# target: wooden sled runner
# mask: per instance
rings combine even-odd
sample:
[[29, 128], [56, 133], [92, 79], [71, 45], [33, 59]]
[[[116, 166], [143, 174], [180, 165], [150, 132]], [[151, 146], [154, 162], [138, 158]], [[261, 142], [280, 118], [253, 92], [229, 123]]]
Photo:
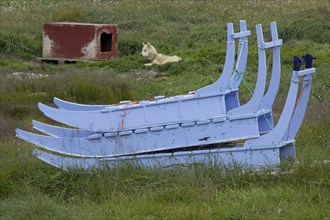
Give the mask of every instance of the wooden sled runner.
[[[294, 138], [300, 127], [307, 105], [311, 83], [311, 75], [316, 69], [311, 67], [313, 58], [310, 54], [305, 56], [307, 70], [299, 71], [301, 60], [296, 57], [289, 93], [281, 117], [274, 129], [271, 109], [278, 90], [280, 78], [280, 54], [279, 47], [282, 43], [277, 34], [276, 22], [271, 22], [272, 42], [264, 42], [261, 24], [256, 26], [258, 45], [258, 76], [255, 91], [250, 101], [240, 107], [237, 93], [243, 74], [236, 75], [240, 70], [244, 73], [247, 61], [247, 37], [250, 33], [246, 29], [245, 21], [241, 21], [241, 32], [234, 33], [232, 24], [227, 24], [227, 51], [224, 70], [220, 78], [213, 84], [186, 95], [167, 98], [163, 97], [150, 101], [142, 101], [133, 104], [123, 103], [116, 105], [93, 106], [70, 103], [58, 99], [54, 100], [60, 109], [52, 108], [39, 103], [39, 109], [47, 116], [57, 121], [76, 128], [63, 128], [33, 121], [34, 128], [45, 133], [49, 136], [35, 134], [18, 129], [16, 132], [18, 137], [51, 152], [62, 154], [56, 155], [35, 149], [34, 154], [40, 159], [55, 166], [66, 169], [74, 167], [88, 168], [92, 166], [98, 166], [105, 163], [111, 166], [116, 164], [120, 161], [137, 161], [146, 166], [184, 164], [209, 160], [226, 165], [236, 163], [254, 167], [265, 166], [271, 166], [279, 164], [281, 158], [295, 158]], [[273, 48], [273, 62], [272, 75], [269, 87], [265, 95], [266, 77], [266, 48]], [[303, 91], [300, 101], [294, 111], [298, 88], [299, 76], [304, 76]], [[236, 67], [234, 69], [235, 38], [240, 38], [241, 46]], [[222, 143], [246, 140], [243, 145], [234, 145], [226, 146]]]
[[[245, 30], [247, 25], [241, 25], [243, 31], [235, 34], [233, 30], [233, 24], [228, 24], [227, 45], [227, 51], [226, 60], [223, 73], [217, 82], [190, 94], [166, 98], [161, 96], [156, 97], [156, 100], [150, 101], [143, 101], [131, 103], [122, 102], [120, 105], [111, 105], [99, 110], [89, 111], [69, 111], [61, 109], [57, 109], [46, 106], [39, 103], [39, 109], [48, 117], [56, 121], [81, 129], [85, 129], [104, 132], [109, 131], [115, 131], [130, 130], [145, 127], [149, 127], [157, 125], [166, 125], [172, 123], [177, 123], [198, 120], [209, 119], [215, 117], [225, 117], [227, 112], [231, 106], [238, 106], [236, 96], [227, 90], [228, 84], [234, 68], [235, 59], [235, 38], [241, 37], [243, 39], [251, 33]], [[245, 51], [242, 58], [246, 63], [247, 57], [246, 44], [245, 43], [242, 52]], [[245, 71], [245, 68], [238, 71]], [[80, 120], [82, 116], [85, 120]], [[237, 94], [237, 91], [232, 92]], [[209, 103], [213, 103], [211, 106]]]
[[[227, 27], [228, 31], [227, 32], [227, 49], [226, 58], [221, 80], [219, 79], [215, 84], [217, 85], [212, 85], [213, 90], [212, 93], [217, 94], [222, 94], [227, 95], [226, 100], [226, 110], [228, 111], [233, 108], [238, 107], [239, 103], [237, 91], [243, 78], [245, 71], [247, 62], [248, 52], [248, 36], [250, 36], [250, 31], [247, 30], [246, 22], [243, 20], [240, 21], [240, 33], [234, 33], [233, 24], [228, 24]], [[53, 102], [61, 109], [77, 111], [90, 111], [101, 110], [105, 108], [110, 107], [109, 108], [122, 105], [126, 105], [132, 103], [131, 101], [123, 101], [116, 105], [91, 105], [79, 104], [65, 101], [55, 97]], [[235, 39], [239, 39], [238, 56], [235, 68]], [[163, 96], [157, 96], [153, 99], [157, 102], [166, 98]], [[192, 95], [196, 92], [191, 92], [187, 95]], [[230, 82], [227, 84], [225, 83]]]
[[[111, 116], [111, 113], [109, 118], [114, 118], [117, 122], [120, 131], [126, 130], [130, 130], [129, 121], [130, 113], [136, 126], [137, 118], [144, 118], [145, 121], [150, 121], [149, 125], [155, 124], [159, 125], [162, 123], [166, 125], [171, 122], [176, 123], [180, 120], [179, 122], [191, 121], [191, 118], [196, 121], [199, 117], [203, 120], [207, 118], [225, 117], [226, 115], [221, 112], [221, 109], [216, 109], [217, 105], [214, 106], [210, 105], [205, 107], [204, 102], [207, 102], [208, 97], [200, 97], [194, 94], [192, 94], [185, 96], [178, 96], [160, 100], [158, 96], [154, 102], [143, 101], [136, 105], [126, 105], [124, 104], [106, 107], [100, 111], [80, 112], [78, 118], [94, 117], [96, 121], [103, 121], [109, 119], [101, 113], [107, 112], [114, 111], [118, 111], [117, 115]], [[239, 58], [234, 73], [231, 69], [234, 63], [233, 57], [234, 47], [230, 46], [235, 42], [229, 42], [227, 49], [228, 53], [227, 54], [225, 68], [224, 72], [216, 83], [205, 88], [199, 89], [196, 93], [205, 90], [212, 90], [206, 94], [210, 96], [219, 89], [226, 90], [225, 93], [220, 93], [220, 98], [226, 100], [222, 103], [219, 103], [225, 106], [225, 110], [228, 111], [238, 106], [239, 106], [237, 91], [243, 75], [235, 76], [239, 72], [244, 73], [247, 57], [247, 43], [245, 39], [249, 32], [246, 32], [246, 26], [244, 21], [241, 21], [241, 29], [245, 30], [236, 35], [241, 37], [241, 44], [242, 46], [239, 52]], [[44, 113], [53, 119], [61, 114], [67, 114], [72, 115], [79, 112], [73, 111], [69, 112], [65, 111], [57, 111], [58, 109], [51, 108], [41, 104], [40, 107]], [[68, 125], [78, 124], [80, 119], [76, 120], [72, 118], [75, 121], [71, 123], [60, 119], [54, 119]], [[87, 125], [88, 129], [95, 132], [95, 131], [92, 127], [97, 127], [97, 129], [101, 130], [102, 124], [100, 128], [94, 121], [91, 122], [92, 126]], [[278, 76], [277, 82], [271, 84], [278, 88], [280, 72], [278, 68], [275, 75]], [[272, 27], [275, 36], [277, 36], [276, 24], [273, 22]], [[279, 47], [274, 50], [275, 57], [279, 57]], [[197, 113], [204, 114], [202, 112], [212, 115], [202, 117], [195, 114]], [[44, 124], [41, 129], [44, 132], [49, 134], [49, 131], [45, 131], [46, 127]], [[280, 65], [279, 58], [276, 61], [274, 58], [274, 63]], [[164, 113], [164, 118], [159, 117], [159, 112]], [[272, 95], [274, 100], [277, 91], [271, 90], [274, 91]], [[39, 129], [39, 124], [36, 122], [34, 128]], [[184, 114], [192, 115], [188, 117], [184, 117], [183, 113]], [[236, 36], [233, 34], [229, 34], [228, 37], [230, 40], [230, 36]], [[265, 70], [263, 70], [260, 75], [265, 74]], [[261, 84], [265, 84], [265, 75], [263, 81]], [[148, 122], [143, 125], [143, 128], [147, 126]], [[232, 29], [232, 25], [228, 25], [229, 29]], [[101, 106], [88, 106], [98, 108]], [[232, 72], [233, 72], [230, 79], [228, 78]], [[143, 117], [141, 114], [141, 109], [142, 107]], [[268, 124], [273, 122], [270, 119]], [[77, 108], [77, 104], [72, 105]], [[50, 131], [55, 129], [50, 127]], [[258, 91], [263, 92], [260, 88]], [[153, 111], [158, 112], [156, 115]], [[272, 40], [276, 40], [274, 36]], [[175, 110], [179, 108], [179, 112]], [[122, 117], [123, 113], [126, 117]], [[83, 125], [77, 127], [85, 127]], [[241, 60], [240, 57], [244, 57]], [[224, 81], [223, 78], [227, 78]], [[252, 111], [256, 111], [254, 108]], [[67, 118], [70, 116], [64, 116]], [[173, 119], [171, 121], [171, 115]]]

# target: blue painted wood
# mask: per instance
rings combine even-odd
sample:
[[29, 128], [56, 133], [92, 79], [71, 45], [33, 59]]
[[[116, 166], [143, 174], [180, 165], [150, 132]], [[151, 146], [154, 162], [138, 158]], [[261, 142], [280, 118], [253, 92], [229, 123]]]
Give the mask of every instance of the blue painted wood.
[[33, 154], [41, 160], [53, 166], [66, 170], [75, 168], [86, 169], [96, 168], [100, 169], [119, 166], [123, 163], [146, 167], [166, 167], [168, 168], [180, 166], [186, 166], [190, 164], [196, 164], [198, 163], [215, 166], [222, 166], [230, 168], [239, 167], [248, 169], [271, 168], [278, 165], [280, 162], [280, 154], [281, 146], [278, 146], [271, 148], [250, 149], [242, 146], [233, 146], [209, 150], [201, 150], [182, 152], [166, 153], [162, 153], [146, 155], [138, 155], [115, 158], [73, 158], [55, 155], [38, 150], [34, 150]]
[[[236, 131], [240, 131], [238, 138], [246, 139], [250, 131], [257, 126], [250, 126], [257, 123], [252, 119], [239, 121], [205, 120], [198, 121], [190, 126], [171, 125], [168, 130], [175, 129], [175, 132], [163, 132], [166, 127], [159, 126], [150, 128], [151, 132], [147, 132], [141, 136], [139, 131], [136, 135], [131, 132], [120, 135], [113, 135], [110, 139], [99, 134], [93, 134], [86, 138], [58, 138], [39, 135], [19, 130], [17, 130], [17, 136], [48, 150], [72, 156], [87, 157], [114, 157], [128, 155], [137, 155], [143, 153], [150, 153], [165, 150], [188, 147], [189, 146], [198, 146], [203, 144], [207, 144], [231, 141], [236, 137], [232, 135]], [[273, 148], [280, 145], [283, 139], [288, 140], [285, 136], [285, 132], [290, 131], [290, 118], [293, 111], [298, 89], [298, 76], [310, 77], [316, 70], [313, 68], [302, 71], [294, 71], [293, 73], [288, 96], [282, 114], [276, 127], [269, 133], [258, 138], [249, 140], [245, 142], [244, 146], [250, 149], [269, 148]], [[294, 117], [298, 114], [304, 113], [304, 110], [307, 104], [303, 104], [301, 110], [295, 113], [292, 118], [294, 122], [301, 119]], [[301, 124], [301, 120], [296, 127], [291, 127], [292, 131], [296, 133]], [[309, 93], [302, 93], [303, 100], [308, 99]], [[219, 134], [220, 130], [228, 132]], [[138, 140], [142, 138], [143, 142]], [[301, 86], [305, 87], [306, 83]], [[159, 144], [158, 140], [162, 140]]]
[[128, 130], [157, 125], [162, 125], [180, 123], [187, 121], [198, 120], [225, 116], [224, 96], [220, 95], [216, 96], [202, 96], [187, 95], [183, 96], [178, 96], [158, 101], [152, 101], [144, 103], [140, 103], [131, 105], [118, 106], [115, 108], [106, 108], [100, 111], [72, 111], [53, 108], [40, 103], [38, 105], [39, 109], [48, 117], [58, 122], [77, 128], [96, 131], [113, 131]]
[[[287, 130], [283, 138], [283, 141], [288, 140], [294, 139], [302, 123], [307, 107], [310, 93], [311, 89], [312, 79], [312, 74], [316, 72], [316, 68], [312, 68], [312, 64], [306, 63], [306, 70], [304, 71], [300, 71], [300, 75], [304, 76], [300, 94], [291, 119]], [[310, 56], [312, 55], [307, 55]]]
[[271, 28], [272, 42], [265, 43], [263, 39], [261, 26], [257, 28], [257, 36], [259, 36], [258, 45], [260, 52], [267, 48], [272, 48], [273, 52], [273, 61], [272, 74], [270, 82], [269, 87], [266, 93], [262, 98], [261, 103], [259, 103], [262, 94], [264, 94], [264, 90], [266, 83], [266, 63], [265, 52], [260, 54], [259, 58], [258, 77], [257, 82], [256, 89], [251, 100], [246, 104], [234, 110], [228, 112], [229, 119], [233, 120], [239, 118], [253, 116], [251, 115], [255, 114], [259, 116], [258, 120], [259, 128], [260, 133], [268, 132], [273, 129], [274, 125], [273, 120], [272, 109], [271, 109], [278, 91], [280, 80], [281, 67], [280, 62], [280, 50], [279, 48], [282, 44], [282, 40], [278, 38], [277, 27], [276, 22], [271, 22]]
[[[248, 40], [247, 35], [245, 36], [240, 38], [239, 42], [238, 51], [238, 56], [235, 69], [233, 71], [229, 82], [228, 83], [227, 89], [225, 97], [225, 102], [226, 110], [227, 112], [239, 106], [240, 106], [239, 96], [238, 94], [238, 90], [244, 76], [247, 62], [248, 54]], [[245, 21], [240, 21], [240, 33], [246, 33], [247, 29]]]
[[67, 128], [60, 127], [51, 125], [37, 121], [33, 120], [32, 122], [33, 128], [46, 134], [56, 137], [69, 137], [67, 138], [76, 137], [86, 137], [93, 133], [92, 131], [88, 130], [77, 129]]
[[[260, 115], [250, 113], [252, 116], [239, 119], [240, 120], [219, 120], [216, 118], [225, 118], [223, 116], [212, 118], [197, 119], [192, 125], [192, 127], [178, 126], [174, 133], [167, 133], [163, 131], [168, 125], [158, 124], [149, 128], [149, 131], [142, 135], [143, 139], [141, 142], [140, 131], [136, 134], [133, 130], [121, 131], [113, 131], [113, 133], [118, 132], [118, 135], [111, 135], [112, 139], [100, 136], [99, 134], [94, 134], [86, 138], [55, 138], [38, 135], [18, 130], [17, 136], [33, 143], [48, 150], [70, 155], [75, 156], [98, 157], [105, 156], [117, 156], [157, 151], [170, 148], [171, 149], [208, 144], [231, 141], [259, 136], [258, 118]], [[81, 117], [85, 119], [84, 113], [89, 114], [92, 112], [80, 112], [68, 111], [74, 116], [76, 113], [76, 117]], [[177, 101], [183, 101], [182, 96], [177, 96], [172, 100]], [[179, 115], [178, 117], [182, 117], [181, 107], [178, 109]], [[181, 123], [175, 123], [184, 125], [190, 121], [181, 121]], [[148, 121], [145, 113], [143, 120]], [[98, 119], [94, 119], [95, 124]], [[219, 121], [222, 126], [219, 127]], [[203, 125], [207, 125], [204, 129]]]
[[[244, 36], [239, 39], [238, 56], [235, 69], [234, 69], [230, 79], [228, 89], [231, 90], [237, 91], [240, 85], [245, 73], [247, 63], [248, 53], [248, 35]], [[244, 21], [240, 21], [240, 33], [245, 33], [249, 30], [247, 30], [246, 22]]]
[[[262, 99], [261, 105], [258, 114], [260, 114], [259, 112], [262, 111], [263, 116], [259, 117], [259, 125], [260, 133], [264, 133], [269, 131], [273, 129], [274, 127], [274, 122], [272, 112], [272, 107], [274, 103], [278, 90], [280, 82], [281, 69], [280, 56], [280, 48], [279, 48], [282, 44], [282, 40], [278, 38], [277, 27], [276, 22], [272, 22], [270, 26], [271, 26], [272, 44], [270, 41], [268, 45], [274, 45], [268, 48], [272, 48], [273, 52], [272, 73], [271, 78], [268, 89], [266, 93]], [[264, 111], [269, 111], [269, 113], [264, 113]]]
[[[228, 41], [226, 61], [224, 71], [218, 81], [211, 85], [196, 91], [196, 94], [179, 96], [153, 101], [147, 101], [131, 105], [108, 107], [100, 111], [69, 111], [49, 107], [39, 103], [39, 108], [47, 117], [64, 124], [82, 129], [86, 129], [96, 131], [113, 131], [127, 129], [136, 129], [140, 127], [151, 126], [158, 124], [179, 123], [186, 121], [196, 120], [201, 120], [205, 118], [218, 117], [223, 117], [226, 113], [226, 106], [225, 96], [221, 94], [214, 88], [219, 87], [221, 92], [227, 89], [230, 78], [231, 72], [227, 72], [233, 67], [234, 60], [233, 56], [235, 51], [233, 33], [233, 25], [228, 23]], [[256, 109], [244, 108], [237, 111], [240, 117], [249, 115], [254, 118]], [[257, 86], [256, 90], [260, 91], [260, 84], [265, 83], [265, 64], [259, 66], [259, 71], [258, 78], [263, 78]], [[251, 103], [259, 108], [263, 92], [261, 96], [256, 92]], [[263, 39], [261, 25], [257, 30], [259, 37], [259, 44], [264, 42]], [[259, 48], [259, 59], [265, 61], [265, 51]], [[230, 119], [235, 119], [234, 116], [229, 114]]]
[[231, 110], [227, 113], [230, 120], [240, 119], [243, 118], [250, 117], [254, 117], [259, 109], [261, 104], [262, 99], [264, 95], [265, 88], [266, 82], [266, 56], [265, 49], [260, 46], [264, 43], [263, 33], [262, 31], [262, 27], [260, 24], [256, 26], [257, 39], [258, 43], [258, 74], [256, 86], [254, 93], [250, 101], [243, 105], [237, 108]]
[[[280, 46], [283, 44], [277, 44], [279, 45], [273, 47], [273, 56], [272, 73], [270, 83], [269, 82], [269, 87], [265, 95], [262, 100], [261, 104], [261, 108], [267, 109], [271, 109], [275, 100], [278, 90], [280, 82], [281, 69], [280, 54]], [[275, 42], [280, 40], [282, 42], [278, 37], [277, 27], [276, 22], [272, 22], [271, 25], [271, 29], [272, 41]]]
[[53, 100], [54, 104], [61, 109], [77, 111], [90, 111], [101, 110], [112, 105], [94, 105], [82, 104], [70, 102], [60, 99], [56, 97], [54, 97]]
[[[303, 71], [293, 71], [289, 92], [280, 120], [274, 130], [267, 134], [258, 138], [246, 141], [244, 145], [228, 146], [221, 146], [221, 148], [200, 150], [192, 150], [168, 153], [153, 153], [145, 155], [139, 155], [137, 154], [128, 156], [107, 158], [103, 157], [95, 158], [72, 158], [65, 156], [61, 156], [55, 155], [38, 150], [34, 150], [34, 155], [45, 162], [59, 168], [65, 169], [80, 168], [84, 169], [108, 167], [113, 167], [125, 163], [147, 167], [163, 166], [161, 167], [178, 166], [199, 163], [214, 165], [220, 165], [228, 167], [240, 166], [243, 168], [270, 168], [279, 165], [282, 159], [295, 159], [294, 139], [289, 140], [285, 134], [282, 139], [276, 138], [282, 135], [283, 128], [287, 127], [286, 131], [290, 131], [289, 123], [294, 123], [296, 114], [305, 113], [306, 104], [301, 104], [297, 111], [293, 112], [292, 102], [295, 103], [297, 92], [298, 77], [303, 75], [306, 79], [303, 84], [302, 89], [306, 85], [310, 86], [310, 82], [311, 74], [315, 72], [314, 68]], [[308, 100], [309, 92], [302, 92], [302, 99]], [[294, 112], [290, 122], [286, 123], [287, 116]], [[299, 117], [298, 125], [300, 126], [301, 122]], [[297, 127], [292, 130], [296, 131]], [[310, 81], [308, 85], [306, 81]]]
[[[33, 121], [34, 128], [52, 136], [39, 135], [17, 129], [15, 134], [20, 138], [52, 152], [63, 154], [58, 156], [38, 150], [34, 151], [35, 155], [40, 159], [55, 166], [67, 169], [74, 166], [82, 166], [86, 168], [93, 166], [100, 166], [105, 163], [111, 167], [122, 161], [137, 162], [145, 166], [153, 166], [157, 165], [166, 166], [203, 162], [210, 158], [212, 163], [221, 163], [226, 165], [239, 164], [255, 167], [261, 167], [279, 165], [281, 158], [295, 159], [294, 138], [300, 127], [307, 105], [311, 82], [311, 75], [316, 71], [311, 62], [315, 58], [310, 55], [305, 55], [306, 69], [299, 71], [303, 62], [300, 57], [295, 56], [292, 77], [288, 96], [282, 114], [274, 130], [271, 124], [265, 125], [272, 119], [271, 108], [275, 99], [280, 78], [280, 55], [279, 47], [283, 42], [278, 38], [276, 25], [273, 21], [271, 25], [272, 42], [264, 42], [261, 24], [256, 26], [258, 45], [258, 77], [254, 95], [248, 103], [242, 106], [232, 109], [226, 114], [228, 106], [240, 105], [237, 94], [238, 88], [229, 88], [239, 86], [239, 82], [233, 82], [228, 71], [224, 71], [218, 81], [193, 93], [168, 98], [162, 97], [156, 97], [154, 101], [142, 101], [138, 103], [127, 101], [122, 102], [118, 105], [108, 106], [102, 109], [97, 105], [93, 111], [75, 111], [52, 108], [39, 103], [39, 107], [45, 115], [57, 121], [79, 128], [63, 128]], [[234, 34], [232, 24], [228, 24], [228, 42], [225, 69], [233, 68], [234, 60], [232, 56], [235, 52], [234, 39], [239, 38], [244, 41], [249, 34], [244, 26], [245, 22], [241, 22], [241, 31]], [[266, 55], [264, 51], [268, 48], [273, 48], [273, 65], [272, 76], [267, 93], [264, 95], [266, 80]], [[220, 146], [215, 149], [191, 148], [195, 146], [207, 146], [211, 144], [241, 140], [248, 139], [243, 145], [227, 146]], [[247, 45], [239, 48], [239, 57], [236, 69], [245, 70], [246, 63], [240, 61], [240, 56], [247, 57]], [[295, 111], [294, 110], [299, 83], [298, 77], [304, 76], [302, 94]], [[269, 132], [261, 136], [262, 132]], [[79, 158], [70, 158], [72, 155]]]
[[[260, 112], [259, 115], [257, 115], [259, 118], [259, 127], [263, 128], [262, 124], [266, 124], [265, 122], [261, 123], [260, 120], [261, 117], [262, 119], [262, 114], [269, 114], [269, 111], [263, 110], [261, 114]], [[56, 128], [53, 126], [51, 127], [50, 127], [49, 131], [44, 133], [52, 134], [50, 133]], [[79, 115], [77, 112], [76, 117], [84, 118], [85, 120], [85, 118], [81, 111]], [[73, 134], [78, 132], [80, 131], [76, 129], [72, 129], [71, 134]], [[175, 97], [173, 97], [177, 100], [181, 100], [183, 99], [179, 96]], [[109, 112], [110, 110], [110, 108], [107, 108], [108, 111], [103, 110], [103, 112]], [[45, 131], [45, 125], [43, 125], [42, 130]], [[90, 130], [90, 133], [95, 133], [95, 131]], [[65, 131], [63, 133], [68, 132], [68, 129], [65, 129]], [[96, 119], [92, 122], [94, 123], [98, 120]], [[57, 129], [57, 130], [61, 130], [60, 129], [58, 126]], [[61, 133], [61, 132], [59, 131], [57, 131], [57, 133]], [[37, 129], [39, 129], [36, 126], [34, 127]], [[56, 136], [58, 136], [58, 134], [53, 135]], [[184, 124], [186, 122], [183, 122], [183, 126]], [[144, 116], [143, 114], [144, 118], [145, 118], [145, 113]], [[216, 119], [212, 119], [213, 121]], [[268, 119], [265, 117], [264, 117], [264, 118]], [[243, 29], [244, 31], [244, 26]], [[158, 100], [160, 100], [159, 98]], [[146, 103], [148, 103], [147, 101]], [[73, 111], [72, 113], [74, 113]]]
[[27, 141], [47, 150], [72, 156], [87, 157], [110, 157], [137, 154], [160, 151], [166, 149], [174, 149], [218, 143], [250, 138], [259, 136], [258, 121], [256, 117], [242, 120], [228, 121], [230, 120], [221, 121], [217, 119], [215, 121], [209, 120], [204, 120], [196, 121], [188, 126], [179, 126], [173, 129], [166, 129], [166, 126], [157, 126], [146, 128], [148, 131], [141, 133], [141, 129], [129, 131], [125, 131], [125, 133], [117, 132], [111, 132], [114, 134], [105, 136], [101, 134], [96, 133], [86, 137], [53, 137], [36, 134], [17, 129], [16, 132], [17, 137]]
[[[287, 98], [282, 112], [278, 122], [273, 130], [266, 134], [260, 137], [246, 141], [244, 145], [247, 147], [252, 147], [256, 148], [266, 146], [271, 146], [276, 145], [282, 141], [285, 137], [285, 133], [288, 131], [289, 127], [291, 121], [291, 117], [293, 114], [296, 101], [299, 84], [299, 76], [307, 76], [312, 74], [317, 70], [313, 69], [308, 69], [304, 71], [293, 71], [292, 75], [291, 82]], [[296, 134], [296, 131], [300, 128], [301, 122], [296, 125], [300, 127], [292, 128], [293, 133]], [[292, 140], [295, 136], [290, 136]], [[304, 93], [305, 96], [310, 94]], [[309, 99], [307, 97], [303, 99]]]

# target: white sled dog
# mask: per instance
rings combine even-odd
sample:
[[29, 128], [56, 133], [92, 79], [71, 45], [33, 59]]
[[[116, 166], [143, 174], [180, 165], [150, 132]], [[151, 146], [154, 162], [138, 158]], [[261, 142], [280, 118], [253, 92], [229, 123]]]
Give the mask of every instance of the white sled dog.
[[155, 64], [160, 65], [171, 62], [177, 62], [181, 60], [181, 58], [175, 55], [176, 56], [169, 56], [157, 53], [157, 51], [154, 46], [153, 46], [148, 42], [147, 44], [143, 43], [143, 46], [141, 54], [146, 60], [151, 61], [148, 63], [143, 65], [148, 66], [150, 66]]

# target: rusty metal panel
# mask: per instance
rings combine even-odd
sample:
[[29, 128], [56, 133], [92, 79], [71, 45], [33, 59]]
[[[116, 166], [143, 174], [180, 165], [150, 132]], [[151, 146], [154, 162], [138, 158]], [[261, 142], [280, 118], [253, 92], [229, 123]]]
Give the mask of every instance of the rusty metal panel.
[[107, 60], [116, 57], [118, 53], [118, 46], [117, 25], [113, 24], [100, 24], [80, 23], [57, 22], [43, 24], [43, 58], [81, 60]]

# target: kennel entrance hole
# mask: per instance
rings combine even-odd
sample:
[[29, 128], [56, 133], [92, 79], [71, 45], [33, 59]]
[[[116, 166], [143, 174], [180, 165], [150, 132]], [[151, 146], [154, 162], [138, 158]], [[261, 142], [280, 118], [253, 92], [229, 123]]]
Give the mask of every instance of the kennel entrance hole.
[[112, 34], [109, 34], [104, 32], [102, 33], [101, 34], [101, 52], [111, 52], [112, 48]]

